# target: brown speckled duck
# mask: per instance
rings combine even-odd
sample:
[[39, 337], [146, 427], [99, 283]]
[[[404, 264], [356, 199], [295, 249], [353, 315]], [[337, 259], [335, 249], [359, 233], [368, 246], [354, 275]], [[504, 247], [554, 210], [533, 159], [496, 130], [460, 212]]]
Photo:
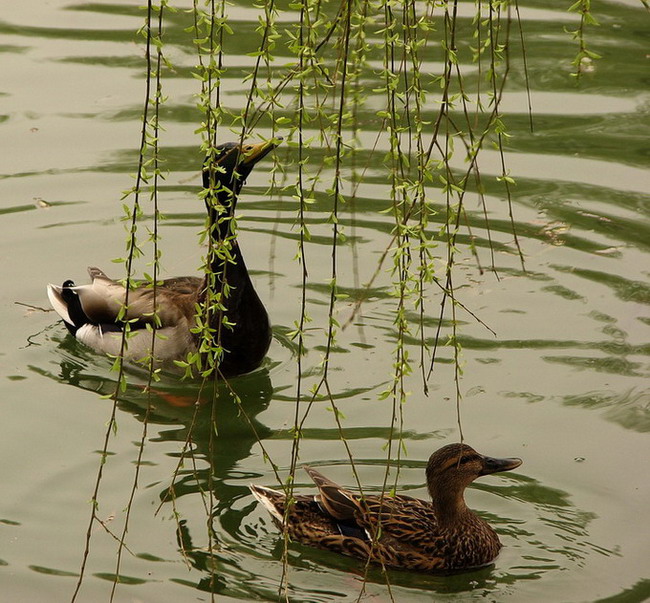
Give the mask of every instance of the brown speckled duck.
[[[291, 539], [305, 544], [395, 568], [434, 573], [443, 573], [477, 568], [491, 564], [497, 556], [502, 546], [495, 531], [465, 505], [464, 489], [479, 476], [516, 469], [523, 462], [517, 458], [500, 459], [483, 456], [465, 444], [450, 444], [432, 453], [425, 471], [431, 502], [405, 496], [371, 495], [360, 497], [334, 483], [310, 467], [304, 467], [319, 489], [318, 495], [294, 495], [295, 503], [290, 507], [286, 519]], [[285, 521], [286, 497], [284, 493], [260, 486], [250, 485], [253, 495], [270, 513], [277, 525], [281, 527]]]
[[[131, 331], [125, 355], [128, 359], [139, 360], [151, 353], [152, 340], [151, 325], [155, 323], [154, 306], [157, 315], [159, 339], [155, 342], [155, 358], [160, 362], [185, 359], [188, 353], [197, 351], [198, 341], [195, 332], [197, 307], [206, 304], [207, 280], [211, 274], [216, 275], [218, 288], [224, 280], [230, 292], [224, 302], [225, 312], [214, 312], [210, 325], [221, 332], [220, 342], [225, 351], [218, 368], [224, 377], [254, 371], [261, 363], [271, 342], [271, 329], [267, 313], [253, 286], [237, 240], [230, 229], [240, 189], [256, 163], [277, 146], [274, 141], [255, 144], [224, 143], [215, 148], [215, 156], [203, 166], [203, 186], [206, 191], [205, 202], [210, 220], [211, 246], [216, 247], [218, 241], [227, 241], [228, 251], [216, 254], [208, 272], [204, 277], [183, 276], [162, 281], [155, 291], [150, 285], [135, 286], [129, 293], [126, 315]], [[48, 296], [53, 307], [63, 320], [70, 333], [78, 340], [94, 349], [114, 356], [120, 353], [124, 325], [123, 308], [126, 298], [126, 290], [123, 284], [110, 278], [98, 268], [88, 268], [92, 283], [78, 286], [69, 279], [62, 286], [48, 285]], [[230, 326], [220, 329], [224, 315]]]

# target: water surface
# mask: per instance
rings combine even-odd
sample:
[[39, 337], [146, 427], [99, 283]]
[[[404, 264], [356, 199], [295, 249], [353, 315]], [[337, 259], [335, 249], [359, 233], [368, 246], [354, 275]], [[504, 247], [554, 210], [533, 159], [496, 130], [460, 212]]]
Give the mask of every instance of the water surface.
[[[528, 1], [523, 9], [536, 128], [530, 134], [522, 68], [516, 61], [504, 104], [509, 132], [507, 163], [517, 182], [513, 195], [515, 220], [527, 267], [523, 272], [515, 250], [502, 188], [487, 185], [496, 272], [480, 270], [461, 235], [455, 279], [458, 298], [497, 334], [460, 312], [462, 423], [466, 441], [485, 453], [525, 459], [517, 472], [483, 479], [467, 492], [468, 502], [498, 529], [505, 548], [494, 567], [445, 579], [391, 571], [389, 578], [395, 600], [627, 601], [650, 598], [646, 528], [648, 521], [649, 400], [648, 167], [647, 20], [639, 2], [604, 2], [589, 43], [604, 57], [577, 84], [568, 74], [575, 48], [563, 28], [576, 23], [562, 8]], [[142, 24], [142, 13], [130, 4], [57, 3], [18, 3], [0, 20], [0, 130], [3, 146], [0, 179], [3, 271], [2, 416], [0, 431], [3, 495], [0, 504], [2, 601], [69, 600], [79, 571], [91, 495], [112, 403], [102, 396], [115, 390], [111, 362], [74, 343], [53, 314], [15, 303], [46, 308], [45, 284], [71, 278], [83, 283], [86, 265], [98, 265], [118, 277], [120, 266], [110, 262], [125, 252], [120, 193], [132, 185], [143, 95], [142, 48], [132, 32]], [[231, 382], [243, 401], [247, 420], [222, 387], [215, 411], [218, 435], [211, 439], [211, 409], [193, 409], [199, 385], [166, 378], [154, 393], [141, 475], [133, 505], [117, 600], [167, 601], [206, 600], [211, 589], [225, 600], [275, 599], [280, 580], [282, 545], [275, 528], [247, 491], [249, 481], [272, 486], [277, 482], [256, 438], [286, 476], [292, 440], [296, 376], [295, 346], [286, 337], [300, 313], [301, 269], [297, 261], [296, 205], [290, 194], [266, 194], [271, 163], [258, 165], [241, 200], [240, 242], [273, 321], [275, 338], [263, 369]], [[339, 248], [339, 285], [350, 297], [336, 306], [339, 322], [349, 321], [355, 300], [368, 297], [351, 325], [339, 333], [331, 362], [330, 384], [343, 415], [344, 435], [368, 490], [381, 489], [392, 413], [391, 402], [378, 400], [392, 373], [395, 305], [390, 274], [384, 268], [367, 296], [364, 289], [389, 241], [388, 180], [379, 153], [341, 220], [348, 238]], [[192, 48], [182, 38], [181, 18], [169, 25], [171, 59], [183, 68], [169, 82], [162, 142], [169, 172], [161, 193], [163, 276], [197, 273], [201, 252], [197, 237], [205, 219], [196, 195], [199, 161]], [[433, 449], [459, 438], [451, 348], [443, 348], [425, 397], [418, 374], [407, 382], [411, 395], [403, 408], [404, 450], [399, 488], [424, 499], [423, 467]], [[117, 433], [111, 439], [99, 500], [99, 516], [115, 534], [121, 531], [148, 404], [142, 371], [130, 369], [131, 387], [117, 408]], [[296, 601], [356, 601], [364, 578], [360, 563], [294, 545], [289, 550], [289, 582]], [[325, 221], [332, 206], [323, 192], [309, 214], [313, 238], [306, 248], [308, 309], [313, 321], [303, 365], [308, 384], [314, 381], [325, 345], [331, 228]], [[317, 401], [305, 425], [300, 462], [315, 465], [340, 484], [355, 485], [329, 402]], [[247, 88], [240, 80], [255, 61], [244, 54], [256, 27], [257, 9], [233, 7], [231, 24], [241, 36], [230, 46], [226, 102], [239, 111]], [[96, 525], [81, 600], [108, 600], [115, 570], [116, 542]], [[175, 482], [177, 521], [170, 501], [154, 514], [170, 483], [191, 426], [197, 473], [185, 462]], [[472, 199], [466, 208], [483, 268], [492, 265], [481, 207]], [[205, 500], [199, 492], [211, 483], [216, 546], [209, 556]], [[375, 570], [368, 575], [367, 598], [390, 600], [385, 577]], [[482, 168], [486, 181], [500, 173], [498, 154], [487, 150]], [[377, 127], [370, 111], [359, 139], [371, 148]], [[440, 301], [433, 292], [427, 303], [427, 325], [435, 329]], [[312, 488], [299, 471], [299, 491]], [[295, 159], [286, 145], [278, 160]]]

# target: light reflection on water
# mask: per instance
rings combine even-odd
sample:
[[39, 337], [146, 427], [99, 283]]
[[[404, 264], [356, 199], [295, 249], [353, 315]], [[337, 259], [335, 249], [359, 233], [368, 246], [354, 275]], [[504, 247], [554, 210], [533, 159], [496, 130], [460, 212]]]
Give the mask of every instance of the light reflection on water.
[[[489, 181], [499, 170], [496, 154], [486, 153], [483, 166], [490, 218], [488, 234], [477, 198], [467, 195], [468, 220], [484, 272], [466, 251], [460, 256], [456, 287], [462, 301], [497, 333], [493, 336], [467, 314], [459, 313], [464, 375], [463, 424], [468, 442], [484, 452], [525, 458], [517, 473], [480, 480], [468, 492], [469, 503], [498, 530], [506, 548], [493, 568], [445, 578], [390, 572], [395, 600], [429, 600], [433, 594], [456, 600], [493, 599], [580, 601], [619, 596], [641, 601], [649, 595], [638, 529], [627, 518], [647, 518], [648, 481], [639, 484], [638, 459], [647, 458], [648, 406], [648, 315], [647, 90], [642, 77], [641, 33], [630, 28], [639, 11], [612, 3], [598, 35], [608, 53], [578, 87], [566, 75], [571, 41], [561, 30], [566, 13], [531, 7], [524, 11], [536, 131], [529, 134], [520, 66], [504, 103], [511, 135], [507, 162], [517, 181], [514, 199], [517, 228], [526, 256], [526, 273], [516, 258], [501, 190]], [[141, 50], [131, 42], [142, 16], [135, 8], [118, 4], [61, 6], [53, 4], [36, 13], [25, 5], [0, 26], [5, 91], [0, 126], [12, 152], [4, 154], [0, 180], [6, 254], [4, 399], [11, 405], [2, 434], [8, 466], [0, 517], [13, 545], [0, 552], [0, 572], [12, 572], [2, 586], [18, 600], [37, 599], [46, 593], [69, 596], [79, 565], [88, 507], [110, 403], [100, 397], [116, 389], [110, 363], [71, 341], [52, 316], [8, 305], [15, 300], [45, 306], [44, 283], [83, 275], [86, 263], [106, 267], [122, 252], [118, 197], [131, 183], [142, 92]], [[167, 376], [154, 388], [142, 474], [127, 544], [136, 556], [124, 558], [122, 592], [161, 601], [197, 596], [196, 589], [235, 599], [275, 598], [280, 581], [282, 545], [276, 529], [249, 495], [247, 483], [275, 484], [255, 434], [286, 478], [292, 434], [296, 373], [296, 345], [287, 337], [298, 315], [300, 271], [296, 261], [295, 203], [289, 194], [265, 197], [269, 165], [252, 175], [241, 203], [240, 242], [274, 323], [275, 339], [265, 366], [231, 384], [244, 402], [245, 417], [224, 388], [217, 392], [217, 434], [213, 435], [210, 405], [195, 406], [200, 387]], [[332, 361], [331, 382], [344, 417], [344, 433], [369, 489], [381, 485], [392, 409], [376, 400], [391, 378], [394, 310], [388, 264], [369, 292], [363, 286], [374, 272], [393, 225], [380, 212], [389, 200], [380, 144], [372, 158], [356, 197], [340, 217], [349, 239], [340, 246], [340, 286], [351, 297], [338, 305], [341, 324], [352, 316], [354, 301], [366, 299], [352, 324], [340, 333]], [[162, 141], [170, 173], [164, 185], [163, 266], [169, 275], [195, 272], [200, 254], [196, 236], [205, 219], [194, 195], [200, 162], [191, 76], [194, 56], [181, 46], [170, 46], [179, 69], [169, 84], [171, 100], [163, 112], [168, 127]], [[415, 375], [404, 413], [405, 456], [398, 481], [404, 492], [424, 498], [423, 465], [433, 449], [457, 438], [450, 349], [442, 349], [426, 398]], [[118, 404], [118, 432], [111, 444], [100, 508], [118, 534], [149, 399], [143, 390], [147, 377], [132, 367], [129, 388]], [[289, 554], [291, 594], [296, 601], [354, 601], [363, 586], [363, 565], [328, 553], [292, 545]], [[308, 219], [313, 235], [307, 251], [309, 305], [315, 328], [307, 336], [306, 377], [316, 376], [323, 350], [330, 237], [328, 195], [320, 191]], [[320, 466], [336, 481], [353, 487], [346, 455], [327, 403], [319, 400], [304, 430], [300, 461]], [[115, 567], [115, 541], [98, 530], [85, 591], [92, 600], [106, 598]], [[247, 91], [242, 81], [255, 59], [235, 53], [224, 87], [226, 102], [238, 111]], [[218, 546], [213, 554], [207, 553], [206, 510], [201, 493], [212, 485], [211, 512]], [[368, 576], [367, 597], [389, 601], [384, 575], [373, 569]], [[241, 32], [254, 36], [257, 10], [234, 8]], [[370, 105], [359, 140], [367, 150], [375, 143], [374, 109]], [[436, 327], [439, 299], [428, 299], [425, 326]], [[190, 434], [197, 465], [178, 462]], [[174, 497], [181, 519], [177, 525], [170, 501], [164, 504], [175, 468]], [[180, 43], [180, 20], [169, 26], [170, 41]], [[280, 161], [290, 161], [293, 151], [287, 146], [277, 152]], [[299, 473], [298, 490], [311, 491], [312, 485]], [[311, 150], [313, 164], [322, 163], [325, 150]], [[491, 272], [490, 238], [498, 277]], [[462, 233], [457, 242], [465, 247], [471, 238]]]

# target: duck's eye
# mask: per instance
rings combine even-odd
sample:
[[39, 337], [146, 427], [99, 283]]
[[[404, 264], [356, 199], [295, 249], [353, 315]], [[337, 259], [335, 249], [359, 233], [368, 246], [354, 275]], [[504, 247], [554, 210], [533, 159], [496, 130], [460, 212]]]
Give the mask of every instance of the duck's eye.
[[468, 456], [463, 456], [460, 461], [460, 465], [465, 464], [474, 460], [474, 457]]

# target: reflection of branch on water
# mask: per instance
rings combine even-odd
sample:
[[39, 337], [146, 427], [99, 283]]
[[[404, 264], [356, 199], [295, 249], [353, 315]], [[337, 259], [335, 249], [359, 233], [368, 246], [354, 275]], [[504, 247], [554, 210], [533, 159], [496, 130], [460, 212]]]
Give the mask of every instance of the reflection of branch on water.
[[[159, 429], [147, 437], [147, 443], [178, 442], [178, 452], [167, 456], [174, 459], [181, 457], [168, 485], [158, 494], [163, 505], [169, 493], [179, 538], [183, 532], [188, 536], [179, 541], [180, 553], [187, 564], [211, 573], [198, 587], [224, 588], [225, 584], [215, 574], [210, 560], [216, 551], [217, 529], [229, 530], [225, 524], [207, 528], [212, 531], [210, 552], [200, 551], [206, 562], [202, 565], [192, 559], [194, 548], [189, 537], [189, 525], [176, 508], [176, 498], [186, 497], [191, 505], [202, 504], [210, 522], [219, 523], [221, 514], [237, 500], [249, 495], [247, 484], [232, 486], [227, 484], [233, 477], [233, 469], [243, 460], [251, 456], [253, 447], [271, 435], [271, 430], [256, 419], [257, 415], [267, 408], [273, 392], [269, 372], [265, 369], [224, 382], [201, 383], [164, 375], [154, 386], [148, 387], [147, 373], [138, 367], [129, 365], [126, 369], [129, 373], [127, 389], [118, 398], [117, 407], [147, 425], [174, 425], [171, 429]], [[31, 366], [30, 370], [55, 381], [66, 383], [84, 390], [112, 397], [116, 390], [115, 374], [109, 371], [110, 360], [96, 355], [69, 338], [65, 338], [58, 346], [60, 357], [58, 374], [44, 367]], [[205, 537], [205, 520], [201, 524], [200, 534]], [[208, 493], [213, 493], [214, 506], [207, 499]], [[187, 467], [182, 468], [183, 457]]]
[[39, 306], [36, 306], [17, 301], [13, 301], [15, 305], [19, 305], [27, 308], [33, 311], [39, 311], [45, 313], [53, 312], [54, 310], [50, 308], [43, 308]]
[[[45, 333], [57, 326], [54, 322], [53, 324], [49, 325], [37, 332], [31, 335], [26, 338], [27, 344], [18, 349], [25, 349], [32, 346], [39, 346], [43, 345], [34, 340], [36, 339]], [[19, 304], [19, 301], [14, 303]], [[48, 311], [47, 309], [43, 311]]]
[[[25, 349], [33, 345], [38, 346], [42, 345], [33, 340], [57, 325], [54, 323], [41, 330], [34, 334], [27, 337], [27, 345], [23, 346], [18, 349]], [[27, 316], [37, 311], [39, 312], [46, 313], [53, 312], [54, 310], [50, 308], [45, 308], [38, 306], [31, 305], [23, 302], [18, 301], [14, 301], [14, 304], [20, 306], [28, 308]]]
[[113, 532], [108, 526], [106, 522], [102, 520], [98, 517], [94, 518], [108, 534], [117, 542], [130, 554], [134, 557], [136, 556], [134, 552], [116, 535]]
[[[189, 579], [188, 584], [203, 591], [250, 597], [251, 591], [272, 597], [275, 585], [261, 584], [259, 575], [249, 575], [236, 562], [239, 555], [254, 555], [260, 559], [278, 559], [273, 550], [282, 543], [257, 520], [259, 511], [250, 499], [247, 486], [257, 475], [245, 475], [240, 465], [251, 456], [260, 440], [288, 440], [295, 437], [290, 430], [272, 431], [256, 418], [268, 405], [274, 392], [268, 371], [262, 371], [234, 379], [228, 383], [211, 383], [202, 390], [200, 384], [166, 377], [145, 392], [146, 374], [129, 367], [129, 385], [118, 401], [119, 410], [132, 414], [138, 421], [144, 421], [150, 404], [148, 424], [164, 426], [148, 437], [149, 445], [177, 443], [177, 451], [168, 455], [173, 464], [184, 454], [185, 463], [168, 483], [160, 485], [159, 500], [170, 499], [162, 506], [172, 511], [180, 556], [189, 567], [202, 573]], [[518, 474], [494, 484], [477, 484], [472, 488], [507, 501], [514, 501], [534, 515], [533, 522], [542, 528], [531, 533], [529, 520], [516, 521], [506, 512], [495, 514], [477, 510], [511, 543], [539, 553], [500, 578], [500, 582], [511, 580], [539, 579], [546, 572], [582, 562], [591, 554], [616, 555], [615, 551], [607, 550], [590, 539], [591, 524], [596, 517], [590, 511], [576, 508], [569, 494]], [[36, 366], [31, 369], [56, 381], [101, 394], [113, 394], [116, 382], [108, 369], [110, 362], [87, 351], [76, 342], [65, 338], [59, 345], [60, 358], [58, 375]], [[294, 595], [304, 590], [308, 580], [304, 575], [315, 562], [349, 573], [357, 571], [354, 562], [293, 545], [289, 561], [294, 571], [291, 588]], [[391, 572], [390, 584], [412, 586], [414, 581], [423, 588], [437, 592], [465, 592], [468, 578], [453, 578], [432, 582], [430, 577], [403, 577]], [[345, 437], [350, 440], [387, 439], [390, 434], [380, 425], [346, 428]], [[339, 439], [338, 430], [321, 427], [304, 428], [301, 437], [312, 442]], [[449, 434], [443, 430], [422, 432], [412, 431], [404, 433], [405, 439], [444, 438]], [[493, 580], [492, 570], [487, 569], [471, 575], [488, 589]], [[423, 461], [415, 459], [401, 459], [402, 469], [420, 469]], [[413, 483], [401, 483], [402, 490], [422, 489], [422, 485], [417, 478]], [[385, 464], [385, 459], [356, 459], [364, 465]], [[384, 583], [386, 578], [380, 573], [368, 575], [371, 582]], [[180, 498], [186, 508], [176, 508]], [[235, 397], [243, 401], [241, 407]]]

